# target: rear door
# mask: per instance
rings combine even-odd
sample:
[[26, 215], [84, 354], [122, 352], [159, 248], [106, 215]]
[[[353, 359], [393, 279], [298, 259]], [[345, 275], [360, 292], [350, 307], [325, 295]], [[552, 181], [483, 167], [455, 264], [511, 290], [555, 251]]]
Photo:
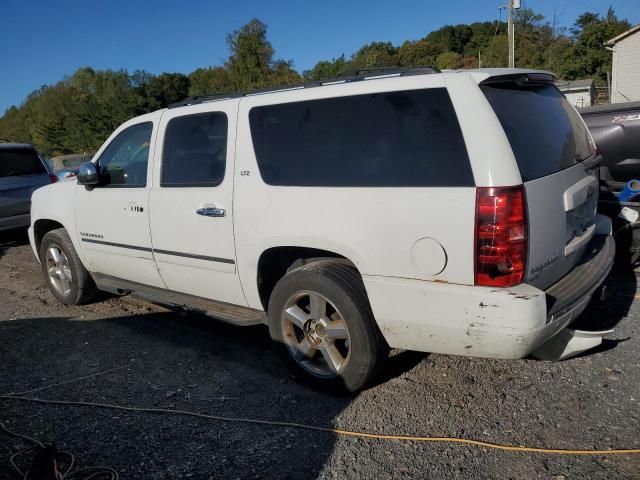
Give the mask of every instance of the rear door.
[[28, 215], [30, 211], [31, 194], [36, 189], [51, 182], [46, 169], [34, 149], [26, 147], [2, 147], [0, 151], [0, 217], [12, 217], [22, 215]]
[[595, 148], [584, 123], [576, 111], [553, 84], [520, 82], [512, 79], [490, 81], [481, 83], [481, 88], [498, 117], [512, 147], [525, 187], [529, 226], [529, 247], [528, 272], [525, 281], [541, 289], [547, 288], [566, 274], [582, 259], [595, 232], [595, 220], [598, 196], [597, 166]]
[[179, 292], [238, 305], [246, 305], [236, 268], [232, 203], [237, 101], [211, 103], [183, 108], [168, 109], [163, 116], [158, 137], [154, 171], [155, 182], [150, 192], [150, 220], [154, 254], [161, 275], [168, 289]]

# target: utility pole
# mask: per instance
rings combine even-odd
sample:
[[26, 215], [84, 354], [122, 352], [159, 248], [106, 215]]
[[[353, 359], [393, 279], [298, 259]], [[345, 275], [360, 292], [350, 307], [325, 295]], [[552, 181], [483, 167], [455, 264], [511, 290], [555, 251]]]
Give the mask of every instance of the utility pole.
[[509, 68], [514, 68], [515, 45], [514, 36], [513, 10], [514, 6], [514, 0], [508, 0], [507, 8], [508, 12], [508, 42], [509, 48], [508, 53], [508, 64]]

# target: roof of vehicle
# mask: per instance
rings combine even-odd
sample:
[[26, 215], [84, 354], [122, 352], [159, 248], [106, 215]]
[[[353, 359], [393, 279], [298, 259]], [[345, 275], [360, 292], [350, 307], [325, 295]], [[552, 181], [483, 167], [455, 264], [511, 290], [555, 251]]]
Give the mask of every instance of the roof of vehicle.
[[12, 142], [0, 142], [0, 149], [11, 149], [24, 148], [35, 149], [35, 147], [31, 144]]
[[640, 111], [640, 100], [635, 102], [629, 102], [609, 104], [604, 104], [588, 107], [578, 109], [582, 115], [596, 114], [609, 113], [619, 113], [631, 111]]
[[246, 92], [216, 93], [209, 95], [204, 95], [189, 97], [173, 104], [167, 108], [173, 108], [199, 104], [241, 97], [245, 97], [312, 88], [357, 82], [421, 75], [448, 74], [468, 74], [478, 83], [493, 77], [511, 76], [521, 74], [542, 74], [556, 78], [552, 72], [528, 69], [491, 68], [451, 70], [441, 71], [435, 68], [427, 66], [425, 67], [381, 68], [372, 68], [359, 70], [353, 73], [340, 77], [280, 87], [276, 87]]

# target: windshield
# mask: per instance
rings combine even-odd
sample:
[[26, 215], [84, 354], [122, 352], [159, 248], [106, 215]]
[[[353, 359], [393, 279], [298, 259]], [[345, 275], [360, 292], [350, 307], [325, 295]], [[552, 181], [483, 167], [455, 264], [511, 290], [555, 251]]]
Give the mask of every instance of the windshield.
[[480, 85], [482, 90], [497, 115], [510, 143], [520, 170], [524, 182], [546, 176], [569, 167], [587, 158], [594, 153], [587, 129], [578, 114], [554, 85], [530, 86], [522, 87], [513, 82]]
[[40, 160], [35, 150], [28, 148], [12, 148], [10, 149], [0, 149], [0, 178], [15, 176], [41, 174], [46, 174], [47, 172], [44, 166]]

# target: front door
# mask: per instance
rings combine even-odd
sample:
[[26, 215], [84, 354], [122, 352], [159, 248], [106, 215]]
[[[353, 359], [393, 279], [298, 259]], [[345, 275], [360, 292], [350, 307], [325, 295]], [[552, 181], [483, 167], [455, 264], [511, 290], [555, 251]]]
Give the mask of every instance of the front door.
[[179, 292], [238, 305], [246, 305], [236, 268], [233, 226], [233, 180], [235, 145], [234, 138], [238, 101], [231, 100], [182, 108], [171, 109], [165, 112], [160, 125], [154, 165], [154, 183], [150, 191], [149, 203], [153, 249], [160, 274], [168, 289]]
[[78, 234], [85, 258], [91, 271], [157, 287], [164, 287], [153, 257], [149, 226], [148, 189], [148, 163], [153, 154], [153, 140], [161, 113], [156, 113], [137, 119], [135, 124], [126, 124], [119, 128], [96, 157], [101, 180], [98, 186], [89, 189], [78, 184], [75, 201], [75, 215]]

